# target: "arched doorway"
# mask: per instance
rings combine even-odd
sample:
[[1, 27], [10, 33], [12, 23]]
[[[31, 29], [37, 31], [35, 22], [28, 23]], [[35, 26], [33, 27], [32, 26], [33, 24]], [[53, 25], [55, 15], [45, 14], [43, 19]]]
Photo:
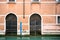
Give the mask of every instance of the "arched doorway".
[[32, 16], [31, 14], [30, 21], [30, 35], [41, 35], [41, 16], [37, 14], [33, 14]]
[[17, 35], [17, 19], [16, 15], [15, 15], [11, 13], [7, 15], [6, 18], [6, 35]]

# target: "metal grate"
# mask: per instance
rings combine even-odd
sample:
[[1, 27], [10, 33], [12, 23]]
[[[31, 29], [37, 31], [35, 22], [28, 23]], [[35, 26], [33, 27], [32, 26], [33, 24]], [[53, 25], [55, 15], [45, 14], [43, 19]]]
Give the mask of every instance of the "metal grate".
[[35, 14], [31, 16], [30, 19], [30, 35], [37, 35], [37, 34], [41, 35], [41, 17], [37, 14]]
[[16, 34], [17, 36], [17, 17], [13, 14], [9, 14], [8, 16], [7, 14], [6, 21], [6, 35], [9, 35], [7, 34], [12, 35], [12, 34], [15, 35]]
[[38, 0], [32, 0], [36, 2], [36, 1], [40, 1]]
[[8, 0], [11, 1], [16, 1], [14, 0]]

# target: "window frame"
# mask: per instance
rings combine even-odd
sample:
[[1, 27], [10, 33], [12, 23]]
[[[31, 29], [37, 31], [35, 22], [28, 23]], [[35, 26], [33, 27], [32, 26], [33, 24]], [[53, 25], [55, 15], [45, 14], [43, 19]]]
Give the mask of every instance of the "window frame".
[[16, 3], [16, 0], [15, 1], [11, 1], [11, 2], [8, 0], [6, 1], [9, 3]]
[[40, 3], [41, 0], [37, 1], [35, 1], [31, 0], [32, 3]]
[[58, 17], [60, 17], [60, 16], [57, 16], [56, 20], [58, 25], [59, 23], [60, 25], [59, 19], [58, 21]]
[[55, 1], [58, 3], [60, 3], [60, 1], [58, 0]]

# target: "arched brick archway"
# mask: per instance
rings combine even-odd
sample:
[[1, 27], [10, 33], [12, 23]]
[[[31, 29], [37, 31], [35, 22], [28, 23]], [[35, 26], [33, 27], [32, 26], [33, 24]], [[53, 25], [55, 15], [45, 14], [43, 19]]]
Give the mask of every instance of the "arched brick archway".
[[6, 18], [6, 35], [17, 35], [17, 19], [16, 15], [15, 15], [11, 13], [7, 15]]
[[38, 14], [33, 14], [32, 16], [31, 14], [30, 21], [30, 35], [41, 35], [41, 16]]

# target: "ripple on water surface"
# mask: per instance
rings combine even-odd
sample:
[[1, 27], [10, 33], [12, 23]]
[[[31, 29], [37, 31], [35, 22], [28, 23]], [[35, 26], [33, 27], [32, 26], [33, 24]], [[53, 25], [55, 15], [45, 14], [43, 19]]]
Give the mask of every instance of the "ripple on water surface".
[[11, 37], [7, 36], [9, 37], [0, 37], [0, 40], [60, 40], [60, 37], [45, 37], [47, 36], [42, 37], [38, 36], [26, 37]]

